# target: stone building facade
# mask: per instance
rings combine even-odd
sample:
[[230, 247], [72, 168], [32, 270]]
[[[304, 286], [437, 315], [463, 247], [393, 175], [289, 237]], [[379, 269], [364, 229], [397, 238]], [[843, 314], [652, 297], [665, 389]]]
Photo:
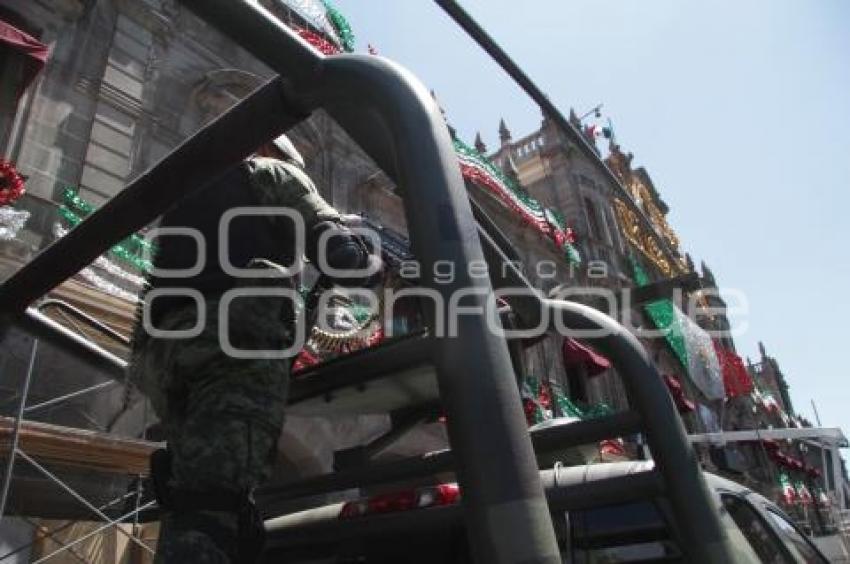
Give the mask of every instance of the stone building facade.
[[[49, 63], [16, 101], [0, 108], [0, 154], [27, 176], [27, 193], [17, 205], [33, 214], [15, 241], [0, 241], [3, 278], [52, 240], [63, 188], [78, 187], [80, 196], [95, 205], [102, 204], [205, 124], [272, 76], [271, 70], [172, 0], [6, 0], [0, 8], [0, 18], [50, 47]], [[662, 373], [677, 380], [694, 410], [681, 409], [684, 423], [691, 433], [765, 425], [752, 419], [746, 398], [728, 402], [704, 396], [665, 337], [645, 337], [640, 331], [654, 326], [643, 305], [624, 302], [623, 291], [639, 285], [688, 275], [696, 269], [666, 218], [668, 208], [648, 173], [614, 143], [603, 160], [594, 138], [584, 135], [581, 121], [572, 113], [572, 131], [565, 133], [545, 116], [538, 130], [515, 140], [506, 123], [499, 123], [499, 147], [489, 152], [479, 138], [474, 145], [541, 204], [561, 213], [574, 231], [582, 263], [577, 266], [492, 195], [472, 182], [469, 193], [504, 231], [522, 259], [525, 274], [544, 294], [570, 288], [591, 290], [571, 296], [631, 323]], [[395, 186], [325, 113], [319, 111], [291, 133], [324, 197], [344, 213], [361, 213], [403, 238], [407, 234], [402, 205]], [[525, 376], [543, 377], [587, 404], [606, 403], [616, 410], [627, 407], [620, 376], [612, 369], [592, 377], [579, 367], [566, 368], [560, 341], [549, 337], [524, 351]], [[328, 422], [324, 427], [308, 426], [294, 418], [281, 446], [290, 458], [282, 463], [289, 472], [328, 470], [330, 449], [318, 446], [346, 432], [351, 443], [367, 438], [386, 422], [366, 419]], [[57, 289], [56, 294], [126, 332], [135, 304], [98, 291], [76, 278]], [[706, 294], [685, 291], [681, 305], [704, 329], [722, 331], [730, 327], [711, 269], [703, 264], [697, 287]], [[793, 414], [784, 380], [774, 360], [765, 357], [760, 366], [750, 368], [754, 378], [775, 390], [785, 412]], [[311, 24], [281, 0], [261, 1], [288, 23]], [[95, 410], [101, 423], [126, 407], [122, 394], [114, 394]], [[123, 431], [132, 434], [141, 432], [140, 406], [124, 415]], [[770, 476], [758, 474], [755, 454], [746, 477], [770, 490]], [[0, 67], [0, 88], [15, 88], [14, 76]], [[440, 433], [419, 435], [420, 445], [439, 445]], [[84, 380], [81, 367], [64, 372], [67, 382]], [[80, 419], [54, 414], [53, 423], [78, 424]], [[720, 470], [707, 450], [699, 452], [707, 467]], [[717, 342], [734, 352], [734, 341], [722, 333]], [[38, 377], [34, 393], [48, 393], [38, 387], [48, 380]], [[610, 290], [611, 300], [599, 299], [600, 290]], [[555, 267], [542, 272], [536, 267], [544, 262]], [[4, 61], [15, 55], [4, 51]], [[638, 270], [649, 279], [638, 280]]]

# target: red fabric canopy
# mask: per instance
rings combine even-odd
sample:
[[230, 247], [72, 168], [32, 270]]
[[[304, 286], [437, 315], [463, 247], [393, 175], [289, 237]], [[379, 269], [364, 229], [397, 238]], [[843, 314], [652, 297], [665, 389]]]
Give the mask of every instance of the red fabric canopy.
[[610, 361], [605, 357], [597, 353], [590, 348], [583, 345], [574, 339], [567, 337], [563, 343], [563, 359], [566, 367], [573, 365], [584, 365], [587, 369], [588, 376], [597, 376], [611, 367]]
[[45, 65], [49, 56], [49, 47], [3, 20], [0, 20], [0, 43], [16, 51], [25, 57], [24, 72], [18, 95], [22, 94], [25, 89]]

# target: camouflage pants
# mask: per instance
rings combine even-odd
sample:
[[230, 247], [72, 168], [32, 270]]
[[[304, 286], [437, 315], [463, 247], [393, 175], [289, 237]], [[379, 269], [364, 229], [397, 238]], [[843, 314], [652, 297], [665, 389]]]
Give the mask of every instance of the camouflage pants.
[[[130, 376], [151, 401], [163, 425], [172, 459], [172, 487], [194, 492], [217, 491], [247, 492], [268, 479], [273, 464], [284, 415], [283, 411], [288, 384], [288, 361], [232, 358], [221, 350], [219, 339], [218, 300], [210, 300], [207, 305], [207, 322], [200, 335], [187, 339], [170, 339], [141, 336], [134, 350]], [[171, 511], [164, 514], [155, 562], [162, 564], [194, 562], [217, 563], [236, 562], [237, 517], [233, 513], [210, 511]], [[282, 321], [281, 311], [284, 306], [272, 298], [240, 298], [231, 303], [229, 336], [234, 347], [251, 350], [266, 349], [282, 350], [287, 341], [287, 329]], [[156, 327], [162, 330], [188, 329], [195, 324], [195, 307], [170, 311]]]

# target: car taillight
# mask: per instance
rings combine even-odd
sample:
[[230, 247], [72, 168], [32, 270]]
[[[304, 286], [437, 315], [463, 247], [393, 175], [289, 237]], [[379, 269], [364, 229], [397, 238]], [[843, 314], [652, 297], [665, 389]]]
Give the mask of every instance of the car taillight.
[[345, 503], [339, 513], [339, 519], [353, 518], [368, 515], [380, 514], [404, 511], [412, 509], [449, 505], [456, 503], [460, 497], [459, 487], [452, 483], [422, 488], [417, 490], [407, 490], [386, 494], [382, 494], [365, 499]]

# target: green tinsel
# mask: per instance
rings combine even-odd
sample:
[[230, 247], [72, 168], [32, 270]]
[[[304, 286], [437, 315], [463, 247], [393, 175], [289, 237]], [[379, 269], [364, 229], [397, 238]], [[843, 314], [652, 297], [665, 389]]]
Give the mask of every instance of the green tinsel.
[[[135, 253], [128, 250], [124, 244], [126, 241], [111, 247], [110, 252], [118, 258], [143, 272], [149, 272], [152, 266], [150, 262], [143, 259]], [[75, 227], [84, 220], [65, 205], [59, 207], [59, 213], [71, 228]]]
[[[686, 370], [689, 369], [689, 358], [684, 333], [676, 317], [673, 302], [669, 299], [662, 299], [649, 303], [643, 307], [652, 320], [657, 329], [663, 332], [669, 345]], [[649, 276], [634, 257], [629, 257], [633, 270], [635, 283], [639, 286], [644, 286], [650, 283]]]
[[467, 145], [458, 139], [454, 139], [454, 147], [456, 152], [462, 155], [475, 160], [490, 174], [495, 177], [507, 187], [509, 188], [514, 195], [536, 214], [542, 216], [544, 212], [544, 208], [537, 200], [532, 197], [518, 184], [513, 179], [509, 177], [486, 157], [473, 148]]
[[561, 393], [553, 391], [553, 400], [559, 411], [563, 415], [580, 419], [584, 418], [583, 413], [577, 405], [565, 395]]
[[[474, 161], [489, 174], [494, 177], [510, 190], [513, 195], [535, 215], [540, 216], [557, 229], [567, 234], [568, 229], [565, 218], [559, 211], [544, 207], [513, 179], [508, 176], [488, 158], [476, 149], [455, 138], [453, 142], [455, 151], [461, 156]], [[566, 240], [561, 247], [567, 261], [577, 265], [581, 263], [581, 257], [576, 247]]]
[[615, 412], [613, 408], [604, 403], [597, 403], [599, 404], [584, 405], [583, 416], [584, 419], [592, 419], [610, 415]]
[[343, 49], [347, 52], [354, 52], [355, 37], [347, 20], [337, 8], [331, 4], [330, 0], [322, 0], [326, 10], [327, 17], [335, 29], [341, 41]]
[[605, 403], [591, 404], [582, 404], [574, 402], [565, 395], [557, 391], [553, 390], [553, 400], [562, 414], [584, 420], [589, 419], [597, 418], [613, 414], [615, 410]]
[[[86, 217], [96, 210], [97, 208], [83, 198], [79, 196], [78, 191], [72, 187], [65, 187], [62, 192], [62, 196], [66, 206], [70, 209], [73, 210], [82, 217]], [[142, 237], [132, 234], [120, 244], [129, 252], [143, 255], [146, 251], [152, 254], [155, 250], [155, 246]]]

